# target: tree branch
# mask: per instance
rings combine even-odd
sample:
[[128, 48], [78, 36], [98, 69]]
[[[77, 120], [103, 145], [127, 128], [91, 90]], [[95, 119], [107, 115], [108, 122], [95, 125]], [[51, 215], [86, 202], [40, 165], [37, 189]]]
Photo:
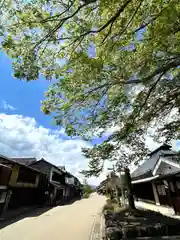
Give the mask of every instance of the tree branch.
[[132, 0], [127, 0], [116, 13], [113, 17], [109, 19], [109, 21], [97, 30], [91, 31], [89, 32], [96, 33], [101, 32], [103, 30], [110, 24], [113, 22], [117, 21], [116, 20], [119, 16], [125, 9]]
[[35, 44], [34, 49], [40, 44], [47, 39], [51, 37], [52, 37], [53, 34], [61, 27], [62, 27], [62, 26], [66, 21], [74, 16], [84, 7], [88, 5], [87, 3], [84, 4], [79, 6], [76, 11], [72, 14], [60, 20], [60, 22], [51, 30], [53, 31], [51, 31], [43, 37], [40, 41]]
[[[79, 40], [79, 39], [83, 40], [83, 38], [89, 34], [94, 33], [98, 33], [102, 31], [107, 27], [110, 25], [108, 24], [114, 23], [119, 16], [125, 9], [132, 0], [127, 0], [120, 8], [113, 17], [108, 20], [105, 24], [98, 29], [96, 30], [90, 30], [84, 33], [77, 37], [77, 40], [76, 38], [75, 42]], [[45, 35], [34, 47], [35, 48], [44, 41], [48, 38], [49, 38], [60, 28], [61, 28], [64, 23], [69, 19], [76, 15], [81, 9], [89, 4], [90, 3], [86, 3], [78, 7], [78, 9], [72, 14], [71, 15], [64, 18], [60, 20], [60, 22], [54, 27], [52, 31]]]
[[124, 33], [131, 23], [136, 15], [144, 0], [141, 0], [138, 6], [132, 16], [127, 24], [120, 34], [120, 36]]
[[111, 23], [111, 24], [108, 32], [104, 38], [102, 42], [103, 44], [107, 38], [111, 33], [114, 22]]
[[163, 8], [156, 16], [152, 17], [152, 19], [147, 22], [143, 24], [135, 30], [133, 31], [133, 35], [134, 34], [148, 26], [148, 25], [153, 23], [155, 21], [160, 17], [162, 13], [166, 8]]
[[152, 92], [156, 87], [159, 82], [164, 74], [166, 73], [164, 71], [158, 78], [149, 90], [146, 97], [144, 103], [140, 106], [140, 110], [139, 108], [137, 115], [136, 113], [134, 120], [133, 118], [133, 123], [135, 120], [140, 114], [142, 110], [145, 106], [146, 105], [149, 98]]

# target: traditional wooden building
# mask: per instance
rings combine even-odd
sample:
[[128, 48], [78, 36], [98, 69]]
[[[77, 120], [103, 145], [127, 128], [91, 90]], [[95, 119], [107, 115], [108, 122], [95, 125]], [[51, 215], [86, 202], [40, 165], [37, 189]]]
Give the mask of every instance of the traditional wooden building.
[[107, 192], [107, 183], [108, 179], [107, 178], [104, 180], [98, 185], [96, 190], [98, 194], [100, 194], [105, 195]]
[[0, 215], [2, 214], [4, 210], [5, 202], [7, 194], [8, 185], [10, 178], [12, 170], [11, 168], [5, 165], [1, 164], [0, 165]]
[[[0, 172], [0, 180], [3, 185], [3, 193], [1, 190], [1, 202], [3, 203], [1, 206], [1, 213], [5, 214], [9, 210], [29, 205], [34, 205], [41, 204], [44, 198], [44, 194], [48, 187], [48, 180], [46, 175], [37, 170], [16, 161], [10, 158], [0, 155], [0, 165], [1, 163]], [[2, 184], [1, 187], [2, 189]]]
[[174, 208], [175, 213], [180, 213], [180, 166], [177, 153], [171, 150], [171, 146], [164, 144], [149, 154], [147, 158], [136, 170], [131, 173], [133, 188], [136, 199], [153, 203], [158, 205], [162, 205]]
[[75, 197], [77, 197], [81, 195], [81, 185], [78, 179], [76, 178], [65, 170], [64, 168], [58, 167], [54, 165], [42, 158], [42, 159], [31, 164], [30, 165], [31, 167], [40, 171], [47, 175], [49, 183], [50, 183], [48, 192], [49, 200], [49, 204], [54, 205], [58, 204], [59, 203], [70, 200]]
[[97, 193], [100, 194], [104, 195], [109, 194], [113, 194], [111, 195], [117, 194], [117, 190], [118, 192], [118, 194], [121, 195], [120, 182], [120, 181], [119, 177], [115, 174], [113, 173], [115, 172], [112, 172], [108, 174], [106, 179], [102, 181], [96, 189]]
[[66, 196], [67, 200], [70, 200], [74, 198], [80, 198], [82, 195], [83, 186], [82, 185], [78, 178], [74, 176], [70, 173], [67, 170], [65, 176], [65, 181], [68, 186], [68, 188], [69, 194]]

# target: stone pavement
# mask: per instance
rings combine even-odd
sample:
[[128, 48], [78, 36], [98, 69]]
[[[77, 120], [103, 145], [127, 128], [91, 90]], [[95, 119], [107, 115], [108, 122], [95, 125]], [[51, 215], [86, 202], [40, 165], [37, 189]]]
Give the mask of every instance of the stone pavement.
[[9, 225], [5, 227], [0, 230], [0, 240], [10, 240], [14, 239], [23, 240], [47, 240], [51, 239], [56, 240], [62, 239], [63, 240], [99, 240], [100, 236], [99, 232], [100, 228], [101, 215], [100, 214], [106, 200], [104, 196], [99, 196], [95, 194], [88, 199], [83, 199], [76, 202], [70, 205], [58, 206], [38, 216], [31, 217], [27, 217], [21, 220]]
[[91, 233], [90, 238], [89, 240], [103, 240], [104, 238], [104, 217], [101, 211], [98, 215], [97, 213], [97, 215], [94, 222]]

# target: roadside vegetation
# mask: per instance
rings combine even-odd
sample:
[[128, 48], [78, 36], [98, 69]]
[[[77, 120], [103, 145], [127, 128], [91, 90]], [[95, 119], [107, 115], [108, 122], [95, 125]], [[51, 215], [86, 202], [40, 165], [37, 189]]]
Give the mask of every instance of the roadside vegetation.
[[121, 205], [120, 207], [119, 203], [117, 199], [112, 199], [108, 198], [106, 201], [106, 203], [103, 208], [103, 212], [104, 214], [108, 213], [112, 213], [117, 212], [121, 209]]
[[142, 209], [132, 209], [126, 206], [120, 205], [117, 199], [109, 197], [111, 198], [107, 198], [106, 203], [102, 211], [105, 221], [105, 239], [112, 240], [117, 240], [129, 238], [146, 237], [162, 237], [180, 235], [180, 221], [163, 215], [159, 213], [153, 211]]
[[89, 198], [89, 196], [94, 192], [94, 188], [93, 190], [92, 186], [89, 185], [87, 181], [88, 180], [85, 180], [83, 186], [83, 198]]

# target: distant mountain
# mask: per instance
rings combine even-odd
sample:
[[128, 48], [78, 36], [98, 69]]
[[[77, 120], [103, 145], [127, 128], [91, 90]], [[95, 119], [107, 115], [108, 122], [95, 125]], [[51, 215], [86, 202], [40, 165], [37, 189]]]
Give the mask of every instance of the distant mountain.
[[97, 187], [96, 185], [91, 185], [90, 184], [91, 188], [95, 190]]

